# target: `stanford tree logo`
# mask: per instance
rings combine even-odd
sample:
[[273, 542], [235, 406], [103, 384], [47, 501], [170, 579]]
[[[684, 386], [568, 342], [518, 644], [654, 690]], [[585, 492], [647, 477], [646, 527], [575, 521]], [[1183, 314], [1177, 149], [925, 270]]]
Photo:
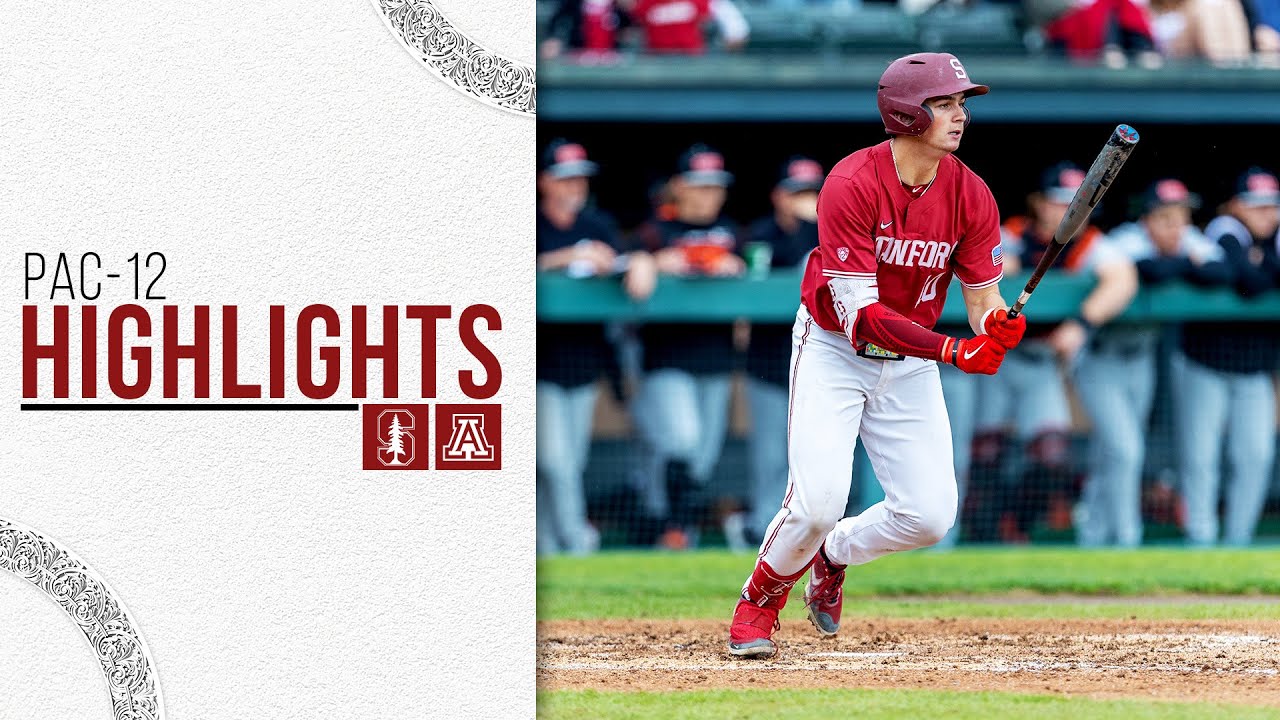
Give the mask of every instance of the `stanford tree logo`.
[[426, 433], [429, 414], [429, 405], [365, 405], [363, 409], [363, 467], [367, 470], [425, 470], [429, 468], [429, 453], [425, 444], [420, 444], [420, 440], [428, 437]]
[[[415, 416], [406, 410], [387, 410], [381, 413], [379, 419], [379, 426], [380, 432], [386, 415], [391, 415], [391, 421], [386, 426], [385, 435], [379, 438], [379, 461], [385, 466], [397, 466], [406, 465], [412, 462], [415, 456], [415, 445], [413, 433]], [[400, 419], [402, 415], [406, 417], [406, 422], [402, 424]], [[407, 455], [407, 461], [400, 459]]]

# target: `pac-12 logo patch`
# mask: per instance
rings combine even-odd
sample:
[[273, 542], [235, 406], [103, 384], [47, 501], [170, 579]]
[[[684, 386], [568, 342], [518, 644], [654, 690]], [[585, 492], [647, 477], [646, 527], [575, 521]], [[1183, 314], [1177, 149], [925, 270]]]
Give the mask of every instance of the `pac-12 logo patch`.
[[847, 260], [850, 250], [846, 247], [841, 247], [837, 249], [837, 255], [840, 261], [843, 261]]
[[436, 452], [436, 469], [447, 470], [501, 470], [501, 404], [438, 404], [436, 408], [435, 448]]
[[368, 470], [429, 470], [430, 454], [428, 429], [429, 417], [429, 406], [421, 404], [377, 405], [365, 404], [363, 408], [363, 469]]

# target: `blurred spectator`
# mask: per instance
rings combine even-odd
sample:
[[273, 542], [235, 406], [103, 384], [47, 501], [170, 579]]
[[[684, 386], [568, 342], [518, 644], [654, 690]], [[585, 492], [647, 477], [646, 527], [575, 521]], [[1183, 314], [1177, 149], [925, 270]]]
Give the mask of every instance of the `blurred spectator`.
[[707, 50], [703, 27], [712, 21], [716, 25], [720, 39], [726, 49], [737, 50], [745, 46], [749, 33], [749, 24], [732, 0], [618, 0], [619, 6], [628, 11], [633, 21], [643, 32], [645, 50], [652, 53], [701, 54]]
[[1253, 45], [1261, 64], [1271, 67], [1280, 66], [1280, 0], [1243, 0], [1243, 9], [1248, 17]]
[[[1251, 542], [1269, 485], [1275, 448], [1276, 408], [1271, 376], [1280, 361], [1280, 338], [1274, 322], [1222, 322], [1186, 323], [1180, 352], [1174, 359], [1179, 388], [1176, 400], [1187, 539], [1195, 546], [1217, 542], [1219, 526], [1217, 514], [1222, 447], [1224, 443], [1232, 480], [1226, 491], [1222, 541], [1233, 546]], [[1276, 286], [1280, 265], [1277, 255], [1280, 221], [1280, 184], [1274, 174], [1255, 168], [1241, 176], [1235, 196], [1224, 207], [1225, 212], [1209, 223], [1205, 234], [1220, 245], [1233, 273], [1236, 291], [1247, 299]]]
[[[752, 422], [749, 451], [752, 486], [751, 501], [752, 512], [747, 526], [751, 536], [748, 545], [759, 545], [765, 531], [782, 503], [788, 476], [787, 449], [788, 393], [793, 323], [757, 323], [752, 325], [750, 343], [746, 357], [746, 387]], [[753, 223], [748, 233], [747, 254], [773, 269], [800, 271], [809, 254], [817, 245], [817, 196], [824, 180], [824, 170], [816, 160], [798, 156], [792, 158], [783, 166], [780, 179], [770, 195], [774, 213]]]
[[[1089, 469], [1076, 519], [1077, 539], [1082, 546], [1114, 545], [1134, 548], [1142, 541], [1141, 483], [1147, 426], [1155, 389], [1157, 346], [1162, 331], [1159, 324], [1127, 325], [1101, 327], [1091, 340], [1076, 373], [1076, 391], [1092, 423], [1089, 451]], [[1143, 196], [1140, 220], [1117, 227], [1108, 235], [1115, 249], [1135, 263], [1142, 283], [1149, 286], [1177, 280], [1202, 285], [1226, 284], [1232, 276], [1219, 246], [1206, 238], [1191, 222], [1191, 211], [1199, 206], [1199, 198], [1177, 179], [1162, 179], [1153, 184]]]
[[1152, 31], [1157, 48], [1168, 58], [1202, 58], [1219, 65], [1241, 64], [1248, 60], [1251, 50], [1249, 25], [1239, 0], [1152, 0]]
[[[598, 536], [587, 520], [582, 479], [589, 447], [598, 378], [615, 364], [613, 351], [599, 323], [539, 323], [537, 327], [536, 409], [538, 419], [536, 436], [537, 494], [537, 543], [539, 553], [587, 553], [598, 547]], [[619, 238], [613, 220], [606, 213], [587, 207], [589, 195], [588, 179], [598, 170], [581, 145], [558, 139], [549, 144], [540, 159], [537, 187], [539, 198], [536, 222], [537, 266], [541, 271], [564, 271], [575, 277], [612, 275], [625, 268], [625, 286], [632, 299], [644, 299], [651, 293], [657, 276], [653, 262], [645, 253], [618, 256]]]
[[671, 190], [670, 178], [665, 178], [651, 183], [648, 192], [652, 219], [664, 221], [675, 219], [676, 214], [676, 205]]
[[[995, 506], [1002, 501], [1008, 509], [1000, 513], [1000, 537], [1006, 541], [1025, 541], [1038, 512], [1046, 510], [1049, 527], [1062, 530], [1070, 525], [1070, 508], [1075, 479], [1068, 456], [1070, 411], [1059, 364], [1071, 368], [1093, 332], [1127, 308], [1137, 289], [1137, 276], [1133, 263], [1112, 249], [1099, 229], [1089, 226], [1059, 255], [1053, 267], [1062, 273], [1090, 273], [1098, 279], [1074, 318], [1062, 322], [1036, 323], [1033, 305], [1028, 316], [1029, 324], [1023, 342], [1009, 352], [999, 373], [981, 382], [973, 453], [974, 489], [979, 485], [977, 474], [982, 474], [982, 502]], [[1006, 274], [1034, 267], [1046, 251], [1074, 193], [1084, 180], [1084, 171], [1065, 162], [1046, 171], [1041, 191], [1028, 198], [1031, 217], [1013, 217], [1004, 225], [1002, 244]], [[1023, 446], [1025, 459], [1017, 493], [1010, 493], [997, 486], [1004, 450], [1010, 446], [1010, 431]], [[991, 535], [993, 528], [978, 528], [978, 536]]]
[[1122, 67], [1127, 64], [1129, 55], [1135, 55], [1143, 66], [1154, 67], [1161, 63], [1155, 47], [1146, 8], [1131, 0], [1026, 0], [1025, 4], [1028, 17], [1033, 24], [1040, 25], [1046, 41], [1051, 48], [1063, 52], [1072, 60], [1085, 61], [1101, 60], [1111, 67]]
[[[674, 549], [691, 545], [705, 509], [700, 494], [718, 461], [726, 430], [734, 352], [733, 329], [730, 323], [649, 323], [641, 329], [644, 375], [635, 412], [638, 427], [653, 452], [653, 465], [644, 477], [643, 498], [651, 518], [663, 525], [662, 543]], [[694, 145], [680, 157], [677, 173], [668, 183], [675, 210], [672, 220], [654, 219], [641, 228], [639, 238], [654, 255], [660, 273], [677, 276], [739, 276], [745, 271], [736, 225], [721, 215], [732, 175], [725, 171], [721, 154], [705, 145]]]
[[549, 37], [541, 44], [541, 57], [553, 58], [567, 52], [582, 56], [606, 58], [614, 54], [618, 45], [618, 33], [626, 16], [618, 12], [614, 0], [560, 0], [548, 23]]

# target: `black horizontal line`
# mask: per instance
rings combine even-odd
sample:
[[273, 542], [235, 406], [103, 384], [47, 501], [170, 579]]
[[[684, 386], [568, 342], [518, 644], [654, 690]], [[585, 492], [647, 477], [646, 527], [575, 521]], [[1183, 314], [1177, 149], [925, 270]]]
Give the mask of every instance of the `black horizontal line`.
[[24, 403], [20, 406], [22, 411], [212, 411], [355, 411], [359, 409], [359, 405], [355, 403]]

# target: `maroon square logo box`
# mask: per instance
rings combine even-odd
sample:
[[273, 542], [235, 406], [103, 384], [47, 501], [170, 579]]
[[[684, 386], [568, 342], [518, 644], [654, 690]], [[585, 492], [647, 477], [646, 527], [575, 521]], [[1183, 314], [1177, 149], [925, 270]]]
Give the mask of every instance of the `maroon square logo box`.
[[364, 470], [429, 470], [431, 443], [429, 432], [430, 406], [425, 404], [385, 404], [375, 405], [365, 404], [363, 408], [362, 424], [363, 466]]
[[501, 404], [438, 404], [435, 410], [436, 425], [435, 430], [436, 470], [501, 470]]

